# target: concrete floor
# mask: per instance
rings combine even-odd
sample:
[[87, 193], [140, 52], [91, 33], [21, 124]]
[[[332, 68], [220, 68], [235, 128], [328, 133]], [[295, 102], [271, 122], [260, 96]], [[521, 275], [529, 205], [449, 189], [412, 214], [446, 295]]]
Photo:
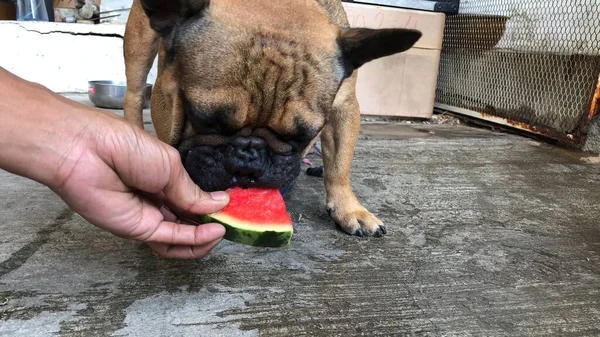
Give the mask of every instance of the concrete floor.
[[97, 229], [72, 212], [44, 186], [0, 171], [0, 322], [0, 336], [460, 336], [600, 336], [600, 168], [592, 159], [521, 137], [461, 126], [386, 123], [365, 125], [356, 152], [352, 180], [357, 196], [387, 224], [389, 234], [383, 239], [349, 237], [336, 229], [324, 210], [324, 189], [321, 179], [301, 176], [287, 203], [297, 229], [290, 249], [261, 249], [223, 242], [203, 261], [176, 261], [159, 259], [141, 244], [119, 239]]

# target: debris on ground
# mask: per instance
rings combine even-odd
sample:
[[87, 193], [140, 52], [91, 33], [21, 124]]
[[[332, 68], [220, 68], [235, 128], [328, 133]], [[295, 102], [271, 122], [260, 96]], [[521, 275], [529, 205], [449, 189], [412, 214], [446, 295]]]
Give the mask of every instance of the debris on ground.
[[461, 123], [460, 119], [457, 118], [449, 114], [441, 113], [443, 114], [434, 114], [431, 119], [432, 123], [432, 124], [445, 125], [460, 125]]
[[432, 115], [431, 119], [413, 118], [393, 116], [374, 116], [362, 117], [361, 120], [362, 123], [396, 123], [412, 125], [412, 124], [431, 125], [460, 125], [461, 123], [460, 119], [450, 114], [444, 112], [440, 112]]
[[318, 167], [316, 167], [314, 168], [310, 167], [306, 169], [306, 174], [309, 176], [322, 178], [324, 174], [324, 167], [322, 166]]

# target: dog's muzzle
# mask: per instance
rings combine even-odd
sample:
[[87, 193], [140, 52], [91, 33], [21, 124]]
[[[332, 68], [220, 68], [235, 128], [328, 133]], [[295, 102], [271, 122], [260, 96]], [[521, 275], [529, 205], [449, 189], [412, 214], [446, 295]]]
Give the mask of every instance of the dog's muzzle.
[[[184, 167], [195, 183], [202, 189], [206, 191], [224, 190], [233, 186], [279, 188], [282, 192], [286, 192], [296, 179], [299, 174], [301, 161], [300, 155], [297, 151], [282, 153], [273, 149], [269, 141], [265, 138], [253, 135], [239, 135], [215, 142], [215, 135], [211, 145], [205, 144], [191, 146], [184, 150], [180, 150]], [[283, 147], [278, 145], [279, 150]]]

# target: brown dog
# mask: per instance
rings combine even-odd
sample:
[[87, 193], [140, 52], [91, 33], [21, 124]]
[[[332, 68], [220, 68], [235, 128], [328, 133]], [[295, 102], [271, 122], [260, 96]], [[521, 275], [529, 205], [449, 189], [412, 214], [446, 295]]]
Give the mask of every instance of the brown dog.
[[150, 67], [158, 52], [158, 75], [151, 100], [151, 116], [159, 139], [179, 149], [185, 167], [194, 181], [205, 191], [221, 190], [234, 186], [254, 186], [283, 188], [292, 184], [299, 174], [301, 158], [320, 135], [322, 141], [327, 208], [334, 221], [348, 234], [381, 236], [387, 232], [381, 221], [362, 206], [350, 188], [350, 168], [360, 126], [360, 114], [355, 92], [356, 71], [363, 63], [407, 50], [421, 37], [420, 31], [401, 29], [384, 29], [378, 30], [350, 28], [340, 0], [180, 0], [135, 0], [126, 28], [124, 51], [128, 87], [124, 107], [126, 119], [141, 127], [145, 85]]

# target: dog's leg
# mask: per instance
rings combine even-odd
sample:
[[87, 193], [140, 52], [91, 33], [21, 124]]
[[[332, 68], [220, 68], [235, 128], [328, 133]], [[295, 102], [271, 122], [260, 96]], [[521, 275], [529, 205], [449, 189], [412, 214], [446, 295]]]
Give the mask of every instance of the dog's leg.
[[353, 76], [345, 80], [335, 100], [332, 112], [321, 134], [325, 179], [325, 184], [327, 196], [327, 210], [335, 222], [347, 233], [359, 236], [369, 235], [380, 236], [386, 234], [386, 230], [381, 221], [360, 204], [350, 186], [350, 172], [354, 149], [359, 133], [361, 120], [358, 102], [355, 93], [356, 71]]
[[142, 7], [140, 1], [136, 0], [133, 3], [129, 18], [127, 22], [124, 39], [124, 55], [126, 72], [127, 88], [124, 100], [124, 118], [143, 129], [143, 110], [146, 99], [146, 83], [149, 71], [157, 54], [159, 42], [159, 35], [150, 27], [149, 20]]

